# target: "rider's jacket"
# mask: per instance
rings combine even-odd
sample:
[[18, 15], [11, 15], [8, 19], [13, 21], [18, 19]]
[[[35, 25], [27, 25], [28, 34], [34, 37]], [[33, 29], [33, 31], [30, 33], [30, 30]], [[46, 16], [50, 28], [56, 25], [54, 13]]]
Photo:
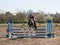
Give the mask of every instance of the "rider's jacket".
[[30, 19], [31, 19], [35, 20], [34, 16], [30, 15]]

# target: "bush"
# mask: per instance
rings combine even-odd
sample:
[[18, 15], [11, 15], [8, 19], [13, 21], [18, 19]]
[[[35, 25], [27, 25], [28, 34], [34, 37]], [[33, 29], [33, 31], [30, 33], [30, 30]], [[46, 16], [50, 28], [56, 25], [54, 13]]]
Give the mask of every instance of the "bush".
[[45, 21], [40, 20], [42, 21], [37, 21], [35, 22], [41, 23], [45, 23]]
[[49, 34], [54, 34], [54, 32], [50, 32]]
[[5, 22], [0, 20], [0, 23], [4, 23]]
[[15, 21], [12, 23], [27, 23], [27, 21]]

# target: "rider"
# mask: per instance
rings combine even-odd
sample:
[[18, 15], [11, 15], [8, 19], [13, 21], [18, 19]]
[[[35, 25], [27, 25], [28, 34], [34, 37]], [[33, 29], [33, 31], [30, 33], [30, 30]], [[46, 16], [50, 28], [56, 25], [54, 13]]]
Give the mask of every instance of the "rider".
[[34, 15], [33, 17], [30, 13], [30, 17], [29, 18], [34, 20], [35, 21]]

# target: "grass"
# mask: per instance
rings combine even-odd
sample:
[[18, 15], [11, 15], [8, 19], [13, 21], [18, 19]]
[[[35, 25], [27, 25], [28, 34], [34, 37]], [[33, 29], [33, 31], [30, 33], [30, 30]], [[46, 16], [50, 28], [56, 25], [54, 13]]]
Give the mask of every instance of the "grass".
[[60, 26], [55, 26], [52, 28], [60, 28]]
[[[16, 25], [15, 23], [14, 27], [18, 28], [19, 27], [21, 28], [28, 27], [30, 26], [24, 24], [20, 25], [18, 24]], [[6, 24], [0, 24], [0, 27], [8, 27], [8, 25]], [[46, 26], [44, 25], [39, 25], [36, 27], [41, 27], [41, 28]], [[58, 26], [54, 26], [53, 28], [60, 28], [60, 25], [56, 25]]]

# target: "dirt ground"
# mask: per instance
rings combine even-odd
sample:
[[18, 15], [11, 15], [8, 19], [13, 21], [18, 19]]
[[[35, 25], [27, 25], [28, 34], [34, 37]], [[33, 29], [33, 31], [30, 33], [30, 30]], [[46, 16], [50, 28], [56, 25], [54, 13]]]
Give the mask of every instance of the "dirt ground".
[[[56, 34], [57, 36], [54, 38], [23, 38], [15, 39], [11, 40], [13, 39], [4, 38], [0, 38], [0, 45], [60, 45], [60, 28], [54, 28], [53, 30]], [[6, 35], [7, 34], [6, 31], [7, 27], [0, 27], [0, 37]]]

